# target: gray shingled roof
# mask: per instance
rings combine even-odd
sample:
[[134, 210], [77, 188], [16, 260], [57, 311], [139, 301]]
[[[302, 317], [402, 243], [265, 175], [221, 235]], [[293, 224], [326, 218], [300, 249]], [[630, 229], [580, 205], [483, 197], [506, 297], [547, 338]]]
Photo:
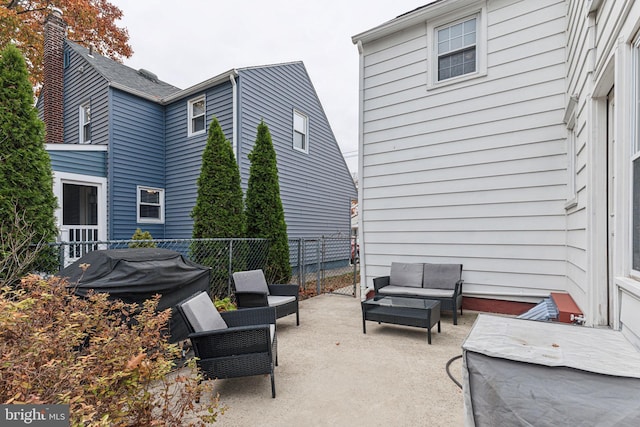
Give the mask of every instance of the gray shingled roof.
[[122, 90], [130, 89], [132, 92], [145, 94], [160, 101], [162, 98], [180, 91], [181, 89], [167, 83], [159, 80], [154, 75], [136, 70], [111, 59], [93, 52], [91, 57], [88, 49], [72, 41], [66, 40], [69, 46], [90, 64], [107, 80], [111, 83], [116, 83]]

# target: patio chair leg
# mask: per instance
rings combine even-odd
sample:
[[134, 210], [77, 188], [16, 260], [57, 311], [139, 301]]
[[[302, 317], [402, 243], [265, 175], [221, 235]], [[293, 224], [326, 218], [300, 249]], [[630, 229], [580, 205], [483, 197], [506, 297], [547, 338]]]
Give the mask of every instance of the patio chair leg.
[[296, 310], [296, 325], [299, 326], [299, 310]]
[[275, 384], [274, 377], [274, 373], [272, 369], [271, 376], [271, 382], [272, 394], [272, 398], [274, 398], [276, 397]]

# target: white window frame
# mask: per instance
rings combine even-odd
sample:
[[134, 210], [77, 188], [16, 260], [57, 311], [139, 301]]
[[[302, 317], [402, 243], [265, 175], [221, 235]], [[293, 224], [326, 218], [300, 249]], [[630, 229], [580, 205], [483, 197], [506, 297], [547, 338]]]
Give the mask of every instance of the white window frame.
[[[137, 223], [147, 223], [160, 224], [164, 223], [165, 205], [165, 190], [161, 188], [152, 187], [144, 186], [136, 186], [136, 191], [137, 198], [136, 209]], [[140, 207], [143, 205], [159, 206], [160, 218], [153, 218], [141, 217], [140, 212]], [[157, 204], [149, 203], [143, 203], [141, 199], [141, 191], [159, 192], [159, 201]]]
[[[196, 98], [190, 99], [188, 102], [188, 121], [187, 125], [188, 131], [188, 137], [202, 134], [206, 132], [206, 97], [203, 95]], [[195, 116], [193, 113], [193, 106], [197, 103], [203, 101], [203, 113], [199, 115]], [[194, 131], [194, 119], [203, 116], [203, 129]]]
[[[92, 138], [91, 101], [83, 102], [79, 107], [79, 140], [80, 144], [87, 144], [91, 143]], [[85, 140], [85, 128], [88, 126], [89, 132], [89, 138]], [[87, 114], [86, 115], [87, 110], [89, 119], [87, 122], [86, 118]]]
[[[427, 89], [429, 90], [481, 77], [487, 75], [487, 12], [483, 2], [479, 2], [482, 5], [476, 4], [442, 16], [427, 22], [427, 51], [431, 58], [428, 58]], [[475, 71], [461, 75], [441, 80], [438, 80], [439, 59], [438, 48], [438, 31], [473, 18], [476, 18], [476, 39], [475, 48], [476, 64]]]
[[640, 280], [640, 269], [636, 269], [634, 265], [634, 257], [635, 251], [640, 249], [634, 247], [634, 240], [636, 232], [634, 222], [636, 214], [634, 211], [634, 184], [635, 180], [634, 173], [634, 162], [640, 160], [640, 56], [640, 36], [632, 45], [632, 103], [631, 138], [630, 157], [628, 161], [629, 173], [629, 206], [628, 211], [630, 217], [628, 223], [629, 224], [628, 261], [630, 268], [630, 276], [636, 280]]
[[565, 205], [565, 209], [568, 210], [577, 206], [577, 186], [576, 182], [577, 178], [577, 143], [576, 120], [576, 108], [578, 101], [577, 96], [570, 96], [565, 111], [565, 115], [563, 120], [566, 125], [567, 131], [566, 147], [567, 153], [567, 201]]
[[[298, 110], [294, 109], [292, 117], [292, 146], [295, 150], [307, 153], [309, 152], [309, 117], [303, 113]], [[302, 134], [304, 139], [303, 147], [297, 147], [295, 143], [295, 134]], [[300, 122], [295, 119], [298, 118], [302, 120], [302, 128], [298, 127], [295, 123]]]

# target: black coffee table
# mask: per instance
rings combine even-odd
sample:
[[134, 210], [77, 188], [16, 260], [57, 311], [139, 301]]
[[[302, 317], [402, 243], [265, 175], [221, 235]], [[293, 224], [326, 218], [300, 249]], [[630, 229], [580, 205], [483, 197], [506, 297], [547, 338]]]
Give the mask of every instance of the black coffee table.
[[440, 317], [440, 301], [415, 298], [376, 295], [372, 298], [362, 301], [363, 331], [366, 335], [366, 321], [376, 321], [379, 323], [386, 323], [426, 328], [428, 332], [427, 336], [428, 344], [431, 344], [431, 328], [437, 324], [439, 333], [441, 332]]

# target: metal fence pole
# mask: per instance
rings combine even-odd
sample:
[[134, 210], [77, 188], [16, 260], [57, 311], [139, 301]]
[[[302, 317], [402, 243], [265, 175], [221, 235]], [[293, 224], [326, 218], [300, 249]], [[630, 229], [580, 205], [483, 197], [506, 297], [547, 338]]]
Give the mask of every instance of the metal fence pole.
[[229, 256], [228, 261], [229, 259], [228, 268], [228, 275], [227, 279], [228, 285], [228, 295], [231, 295], [231, 279], [233, 272], [233, 239], [229, 239]]
[[320, 295], [321, 293], [321, 276], [320, 278], [322, 265], [321, 262], [321, 241], [317, 239], [316, 248], [317, 269], [316, 276], [317, 283], [316, 286], [317, 290], [317, 294]]
[[306, 242], [304, 238], [300, 238], [300, 248], [301, 254], [299, 272], [299, 276], [300, 284], [306, 291], [305, 274], [306, 252]]

